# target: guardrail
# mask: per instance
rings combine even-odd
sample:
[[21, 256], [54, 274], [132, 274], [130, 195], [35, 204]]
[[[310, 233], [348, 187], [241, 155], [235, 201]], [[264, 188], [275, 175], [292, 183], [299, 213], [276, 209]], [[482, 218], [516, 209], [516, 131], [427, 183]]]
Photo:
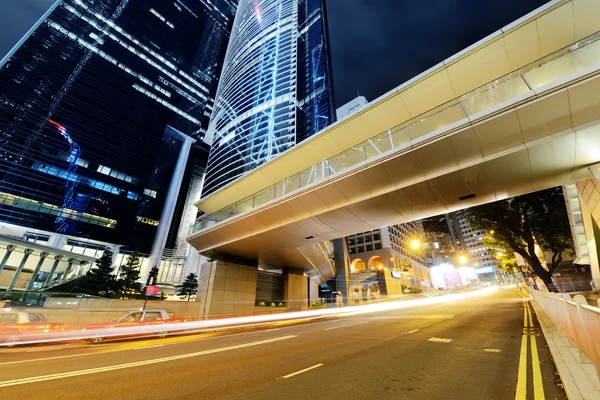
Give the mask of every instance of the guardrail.
[[563, 336], [568, 339], [569, 346], [577, 349], [582, 363], [585, 364], [594, 364], [598, 376], [600, 379], [600, 308], [595, 307], [588, 305], [584, 296], [580, 295], [576, 295], [573, 299], [567, 294], [562, 294], [541, 292], [533, 290], [532, 293], [534, 299], [556, 326]]
[[277, 183], [211, 214], [205, 214], [189, 227], [189, 235], [193, 235], [215, 224], [254, 209], [268, 202], [324, 181], [345, 172], [356, 165], [367, 162], [383, 153], [406, 150], [412, 146], [415, 140], [449, 126], [471, 119], [475, 120], [488, 110], [516, 99], [522, 100], [538, 89], [550, 83], [559, 81], [586, 68], [597, 66], [600, 62], [600, 31], [592, 35], [486, 84], [375, 136], [338, 154], [320, 162]]

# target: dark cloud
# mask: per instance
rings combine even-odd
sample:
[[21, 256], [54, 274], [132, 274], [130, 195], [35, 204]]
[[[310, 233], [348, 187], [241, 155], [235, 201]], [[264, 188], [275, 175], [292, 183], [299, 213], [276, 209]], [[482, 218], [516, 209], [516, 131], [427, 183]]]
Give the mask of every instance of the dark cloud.
[[49, 8], [56, 0], [0, 0], [1, 4], [0, 19], [0, 59], [6, 54]]
[[336, 102], [339, 107], [356, 96], [358, 91], [370, 100], [374, 99], [524, 15], [549, 1], [547, 0], [435, 0], [406, 1], [393, 0], [327, 0], [329, 26], [336, 97]]

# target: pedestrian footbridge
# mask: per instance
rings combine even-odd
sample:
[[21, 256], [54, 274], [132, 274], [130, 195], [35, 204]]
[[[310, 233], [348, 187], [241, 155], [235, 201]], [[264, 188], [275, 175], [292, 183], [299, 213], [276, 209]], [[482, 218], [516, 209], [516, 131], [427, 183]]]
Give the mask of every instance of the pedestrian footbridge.
[[327, 254], [318, 243], [356, 233], [461, 209], [591, 177], [589, 166], [600, 162], [600, 21], [600, 3], [589, 0], [555, 1], [508, 26], [376, 100], [358, 114], [339, 122], [268, 163], [198, 202], [196, 206], [205, 213], [192, 227], [188, 242], [202, 254], [214, 259], [226, 255], [261, 261], [262, 265], [296, 267], [326, 279], [332, 278], [334, 272]]

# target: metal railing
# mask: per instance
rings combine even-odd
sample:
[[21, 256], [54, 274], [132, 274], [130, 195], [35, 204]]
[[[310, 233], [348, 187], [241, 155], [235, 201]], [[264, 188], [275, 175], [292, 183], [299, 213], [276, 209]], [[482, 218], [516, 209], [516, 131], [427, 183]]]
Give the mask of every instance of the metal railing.
[[271, 201], [344, 172], [358, 164], [365, 163], [383, 153], [394, 152], [410, 149], [418, 139], [452, 125], [459, 126], [487, 110], [520, 97], [525, 98], [534, 90], [591, 66], [600, 64], [600, 31], [590, 36], [489, 83], [475, 89], [404, 123], [379, 134], [334, 156], [320, 162], [275, 184], [214, 213], [201, 216], [190, 228], [189, 235], [194, 234], [212, 225], [253, 209]]
[[561, 333], [568, 341], [570, 346], [578, 350], [581, 362], [585, 364], [594, 364], [598, 376], [600, 379], [600, 308], [595, 307], [588, 305], [585, 297], [581, 295], [576, 295], [573, 299], [567, 294], [549, 293], [532, 290], [532, 294], [534, 299], [544, 312], [556, 326]]

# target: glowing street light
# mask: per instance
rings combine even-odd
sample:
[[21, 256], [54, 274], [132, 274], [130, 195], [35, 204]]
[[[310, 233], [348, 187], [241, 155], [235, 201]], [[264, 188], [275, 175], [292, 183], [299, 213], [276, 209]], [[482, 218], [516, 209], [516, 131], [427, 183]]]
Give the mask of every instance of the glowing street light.
[[411, 248], [415, 250], [420, 248], [421, 247], [421, 243], [420, 241], [415, 239], [416, 240], [411, 241], [410, 246], [411, 244]]
[[464, 265], [465, 264], [468, 262], [468, 258], [464, 255], [460, 255], [458, 259], [459, 263]]

